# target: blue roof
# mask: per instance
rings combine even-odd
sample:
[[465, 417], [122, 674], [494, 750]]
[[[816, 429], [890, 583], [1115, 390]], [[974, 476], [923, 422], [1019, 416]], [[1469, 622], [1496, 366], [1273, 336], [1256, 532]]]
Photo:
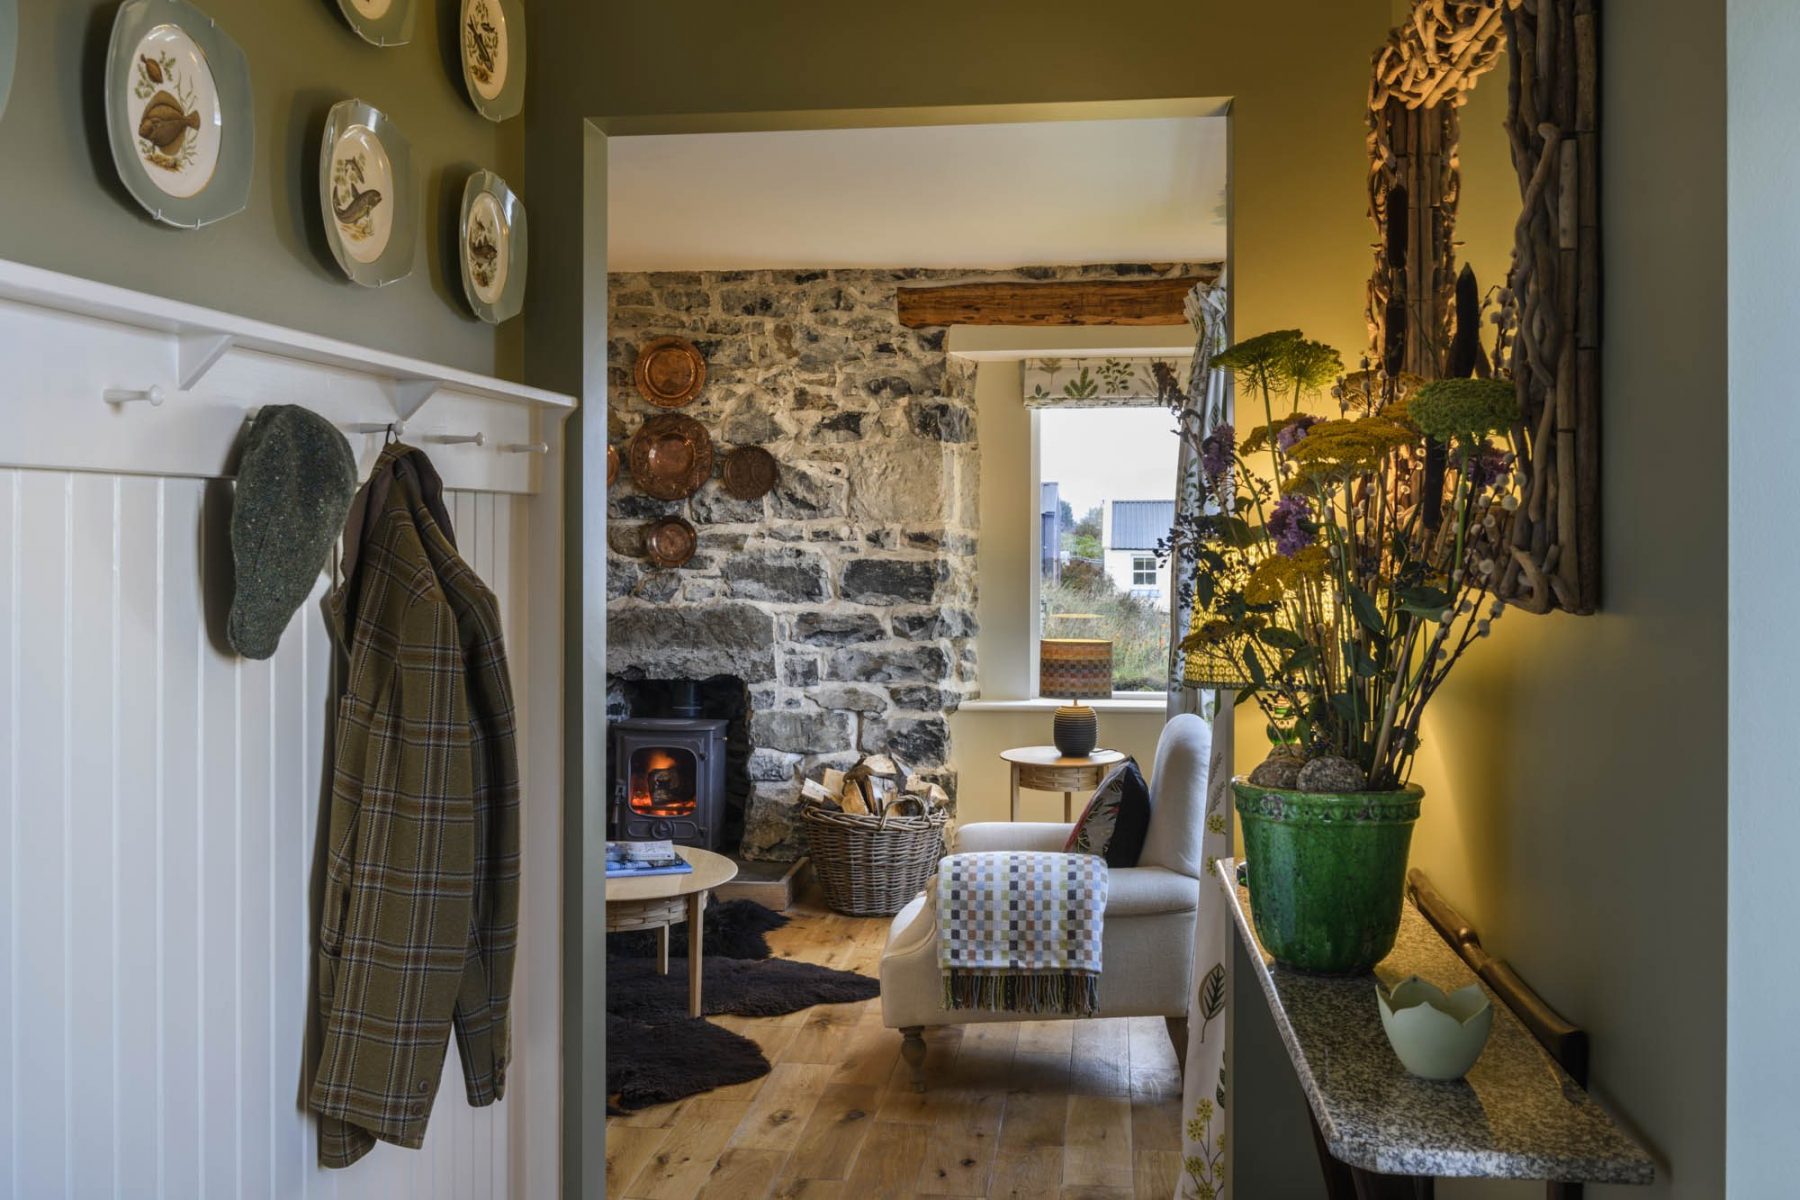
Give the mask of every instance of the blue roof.
[[1174, 500], [1133, 500], [1112, 502], [1112, 523], [1108, 549], [1154, 551], [1160, 540], [1167, 539], [1174, 521], [1175, 505]]

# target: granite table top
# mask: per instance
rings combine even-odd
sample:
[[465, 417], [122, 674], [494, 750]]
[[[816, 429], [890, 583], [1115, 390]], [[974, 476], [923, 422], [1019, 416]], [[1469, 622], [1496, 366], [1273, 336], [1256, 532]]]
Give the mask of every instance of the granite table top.
[[[1385, 1036], [1375, 993], [1375, 976], [1321, 977], [1276, 966], [1263, 950], [1253, 928], [1248, 891], [1237, 884], [1237, 862], [1222, 858], [1216, 870], [1279, 1031], [1330, 1152], [1346, 1165], [1391, 1175], [1530, 1179], [1596, 1183], [1650, 1184], [1656, 1175], [1653, 1159], [1544, 1050], [1497, 996], [1492, 1034], [1482, 1056], [1463, 1081], [1437, 1082], [1414, 1077], [1403, 1068]], [[1414, 973], [1450, 992], [1478, 978], [1408, 901], [1394, 949], [1374, 973], [1389, 984]]]

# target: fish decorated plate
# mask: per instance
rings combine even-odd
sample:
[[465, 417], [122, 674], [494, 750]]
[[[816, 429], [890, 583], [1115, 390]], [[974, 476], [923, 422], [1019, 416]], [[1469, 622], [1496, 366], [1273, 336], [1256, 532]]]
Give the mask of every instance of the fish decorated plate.
[[464, 189], [458, 239], [460, 267], [465, 295], [476, 317], [495, 325], [518, 315], [523, 306], [527, 268], [527, 226], [525, 208], [503, 180], [491, 171], [479, 170], [469, 177]]
[[404, 278], [412, 272], [417, 231], [417, 197], [414, 189], [409, 143], [384, 113], [359, 99], [335, 104], [328, 115], [321, 147], [320, 199], [327, 241], [337, 261], [351, 281], [377, 288]]
[[0, 0], [0, 116], [4, 115], [16, 65], [19, 30], [18, 0]]
[[477, 111], [492, 121], [503, 121], [519, 114], [523, 109], [526, 74], [526, 36], [523, 10], [519, 0], [458, 0], [460, 48], [459, 52], [467, 95]]
[[358, 35], [371, 44], [383, 47], [401, 46], [411, 41], [414, 27], [414, 0], [337, 0], [338, 7], [345, 20]]
[[116, 167], [128, 191], [156, 219], [183, 228], [197, 228], [235, 215], [247, 205], [254, 165], [254, 115], [247, 60], [239, 47], [211, 18], [185, 0], [125, 0], [114, 21], [105, 75], [108, 136]]

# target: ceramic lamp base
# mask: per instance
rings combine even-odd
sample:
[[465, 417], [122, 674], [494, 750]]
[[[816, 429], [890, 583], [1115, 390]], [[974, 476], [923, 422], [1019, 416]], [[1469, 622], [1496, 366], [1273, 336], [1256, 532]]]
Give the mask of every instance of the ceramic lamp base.
[[1092, 708], [1078, 703], [1072, 703], [1056, 709], [1053, 724], [1053, 742], [1063, 756], [1071, 758], [1085, 758], [1091, 755], [1098, 742], [1098, 722], [1096, 713]]

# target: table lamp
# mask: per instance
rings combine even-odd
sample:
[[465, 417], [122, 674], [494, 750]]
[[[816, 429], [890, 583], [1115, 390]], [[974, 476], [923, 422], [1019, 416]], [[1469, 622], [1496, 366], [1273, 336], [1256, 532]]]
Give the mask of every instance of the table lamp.
[[[1056, 709], [1053, 726], [1053, 743], [1066, 758], [1087, 758], [1097, 745], [1098, 721], [1094, 710], [1078, 701], [1085, 699], [1104, 699], [1112, 696], [1113, 644], [1109, 638], [1045, 637], [1040, 640], [1040, 666], [1039, 695], [1069, 699], [1069, 703]], [[1057, 618], [1068, 621], [1097, 620], [1095, 616], [1084, 614], [1065, 614]]]

